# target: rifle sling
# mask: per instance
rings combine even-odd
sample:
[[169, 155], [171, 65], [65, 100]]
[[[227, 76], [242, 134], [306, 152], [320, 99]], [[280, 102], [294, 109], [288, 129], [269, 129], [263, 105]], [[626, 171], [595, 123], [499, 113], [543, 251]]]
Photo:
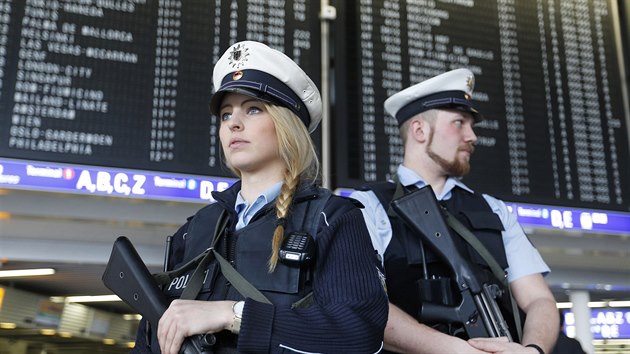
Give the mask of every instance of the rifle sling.
[[487, 249], [471, 231], [467, 228], [447, 210], [442, 207], [447, 224], [463, 238], [467, 242], [471, 245], [484, 260], [489, 265], [490, 269], [496, 278], [500, 281], [502, 285], [507, 287], [507, 275], [506, 273]]
[[[522, 331], [519, 311], [516, 302], [511, 293], [507, 280], [507, 276], [505, 272], [486, 248], [472, 232], [450, 213], [444, 208], [443, 208], [446, 221], [450, 227], [475, 249], [478, 253], [486, 262], [497, 279], [502, 283], [509, 295], [519, 342], [522, 337]], [[396, 185], [394, 196], [392, 201], [406, 194], [406, 188], [417, 189], [415, 185], [404, 187], [400, 181], [396, 173], [393, 180]], [[388, 216], [398, 216], [390, 205], [387, 212]]]
[[209, 251], [208, 249], [197, 256], [182, 266], [176, 269], [170, 271], [166, 271], [161, 273], [156, 273], [152, 274], [153, 277], [159, 285], [163, 285], [167, 284], [173, 280], [174, 278], [178, 277], [186, 272], [187, 270], [196, 265], [203, 260]]
[[238, 292], [246, 298], [251, 298], [256, 301], [263, 303], [272, 304], [268, 299], [235, 269], [231, 266], [229, 262], [213, 249], [213, 252], [220, 265], [222, 273]]
[[[217, 221], [213, 235], [213, 242], [211, 248], [209, 248], [178, 268], [170, 271], [167, 270], [168, 264], [166, 260], [164, 266], [165, 272], [152, 274], [153, 277], [159, 285], [164, 285], [169, 283], [175, 278], [180, 276], [194, 266], [197, 268], [205, 269], [209, 263], [208, 255], [209, 255], [219, 237], [219, 234], [222, 233], [226, 226], [227, 222], [227, 218], [225, 218], [222, 211]], [[167, 242], [166, 258], [168, 258], [168, 252], [170, 252], [170, 241]], [[205, 263], [203, 267], [199, 266], [201, 262]], [[195, 293], [195, 298], [198, 293], [199, 289]]]
[[473, 247], [489, 266], [492, 272], [495, 276], [503, 285], [509, 296], [519, 341], [519, 343], [522, 337], [522, 331], [519, 310], [510, 290], [509, 284], [507, 282], [507, 275], [506, 273], [487, 249], [472, 232], [457, 219], [445, 208], [443, 208], [446, 221], [451, 228]]
[[225, 277], [234, 287], [240, 294], [246, 298], [251, 298], [256, 301], [264, 303], [271, 304], [269, 300], [234, 268], [229, 262], [216, 251], [214, 247], [223, 234], [228, 222], [227, 213], [224, 209], [220, 215], [216, 225], [213, 239], [213, 243], [211, 248], [202, 253], [203, 257], [199, 262], [191, 278], [183, 292], [180, 299], [195, 299], [201, 289], [205, 275], [206, 268], [211, 263], [213, 256], [218, 262], [222, 273]]
[[214, 248], [224, 231], [228, 220], [223, 209], [215, 225], [215, 229], [213, 235], [213, 239], [211, 247], [195, 258], [196, 259], [202, 257], [198, 262], [197, 266], [180, 297], [182, 299], [195, 299], [201, 289], [205, 275], [204, 274], [214, 255]]

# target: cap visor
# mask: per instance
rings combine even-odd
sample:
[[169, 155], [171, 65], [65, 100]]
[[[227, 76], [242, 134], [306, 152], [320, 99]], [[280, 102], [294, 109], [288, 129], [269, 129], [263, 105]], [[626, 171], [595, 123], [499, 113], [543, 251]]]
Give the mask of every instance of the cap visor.
[[270, 99], [269, 96], [259, 91], [253, 90], [248, 88], [236, 87], [230, 87], [230, 88], [219, 91], [214, 94], [211, 99], [210, 104], [210, 110], [212, 114], [218, 116], [220, 112], [221, 104], [225, 95], [229, 93], [236, 93], [244, 95], [255, 98], [258, 100], [273, 104], [278, 104]]
[[458, 105], [457, 106], [447, 107], [449, 108], [457, 110], [464, 112], [469, 113], [473, 116], [474, 122], [477, 123], [481, 122], [484, 118], [482, 114], [481, 114], [475, 109], [471, 107]]

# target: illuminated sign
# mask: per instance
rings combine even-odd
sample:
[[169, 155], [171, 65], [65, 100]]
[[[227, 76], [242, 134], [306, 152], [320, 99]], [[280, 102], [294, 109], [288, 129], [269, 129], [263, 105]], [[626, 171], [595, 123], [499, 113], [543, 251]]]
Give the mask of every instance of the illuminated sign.
[[[603, 308], [601, 309], [591, 309], [591, 330], [594, 339], [630, 339], [630, 309], [624, 308]], [[576, 331], [574, 314], [569, 311], [564, 312], [565, 324], [565, 333], [570, 337], [575, 337]]]
[[58, 327], [63, 313], [64, 307], [64, 303], [56, 303], [49, 300], [41, 300], [35, 317], [35, 323], [40, 326], [51, 327]]
[[33, 190], [51, 191], [98, 195], [153, 199], [205, 202], [212, 200], [211, 192], [226, 190], [236, 179], [184, 175], [171, 173], [138, 171], [101, 167], [72, 165], [5, 159], [0, 159], [0, 187]]
[[[103, 167], [75, 165], [7, 159], [0, 158], [0, 187], [30, 190], [55, 191], [60, 192], [136, 198], [200, 202], [212, 201], [211, 192], [226, 190], [237, 179], [205, 176], [198, 176], [161, 172], [153, 172]], [[555, 207], [528, 204], [506, 203], [509, 210], [516, 215], [521, 225], [547, 228], [625, 234], [630, 234], [630, 213]], [[351, 193], [352, 189], [338, 189], [335, 193], [346, 196]]]
[[[514, 203], [506, 203], [508, 210], [516, 215], [519, 223], [524, 226], [564, 230], [569, 230], [630, 235], [630, 213], [570, 208]], [[336, 193], [343, 196], [347, 196], [354, 190], [350, 189], [337, 189]]]
[[628, 235], [630, 232], [630, 213], [605, 211], [555, 207], [548, 206], [510, 203], [506, 203], [510, 211], [517, 215], [519, 223], [524, 226], [533, 226], [565, 230], [575, 230], [623, 234]]

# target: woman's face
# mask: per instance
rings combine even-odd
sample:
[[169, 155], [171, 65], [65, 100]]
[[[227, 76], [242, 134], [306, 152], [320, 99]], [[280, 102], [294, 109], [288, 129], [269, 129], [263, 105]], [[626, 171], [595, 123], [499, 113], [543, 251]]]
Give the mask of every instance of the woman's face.
[[269, 169], [283, 169], [283, 162], [280, 157], [274, 122], [262, 102], [252, 97], [236, 93], [227, 93], [221, 103], [219, 116], [221, 123], [219, 133], [222, 146], [228, 164], [242, 173], [254, 173]]

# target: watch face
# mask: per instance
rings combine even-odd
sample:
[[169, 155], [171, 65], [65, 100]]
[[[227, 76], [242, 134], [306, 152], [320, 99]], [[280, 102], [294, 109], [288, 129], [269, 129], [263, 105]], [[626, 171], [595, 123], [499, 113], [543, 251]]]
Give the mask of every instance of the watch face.
[[238, 317], [242, 317], [242, 315], [244, 307], [244, 301], [239, 301], [233, 306], [234, 314]]

